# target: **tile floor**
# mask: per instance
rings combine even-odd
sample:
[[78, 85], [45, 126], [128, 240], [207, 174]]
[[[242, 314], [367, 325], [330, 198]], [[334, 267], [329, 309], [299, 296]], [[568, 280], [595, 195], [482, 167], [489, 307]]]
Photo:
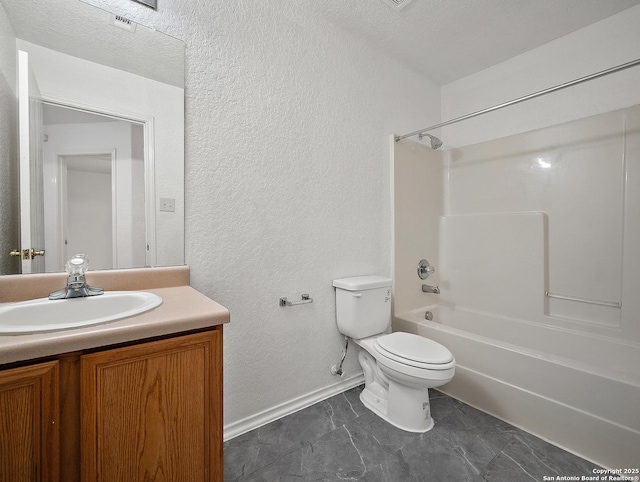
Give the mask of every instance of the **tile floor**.
[[263, 482], [288, 481], [383, 481], [388, 482], [423, 481], [474, 482], [485, 481], [498, 482], [543, 481], [545, 477], [593, 475], [592, 469], [597, 466], [435, 390], [430, 390], [432, 415], [436, 426], [426, 434], [413, 434], [395, 428], [366, 409], [359, 400], [360, 386], [226, 442], [224, 446], [224, 481]]

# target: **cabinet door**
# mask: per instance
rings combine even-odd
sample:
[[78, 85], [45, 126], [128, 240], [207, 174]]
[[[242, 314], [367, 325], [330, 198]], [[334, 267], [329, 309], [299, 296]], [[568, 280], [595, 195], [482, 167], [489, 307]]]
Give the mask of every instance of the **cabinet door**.
[[0, 371], [0, 481], [23, 482], [41, 481], [58, 482], [59, 425], [58, 380], [58, 363], [54, 361], [30, 366]]
[[221, 389], [222, 360], [221, 331], [213, 331], [189, 335], [85, 355], [81, 359], [81, 383], [82, 473], [84, 482], [116, 482], [155, 481], [159, 482], [222, 481], [222, 437], [219, 428], [222, 424]]

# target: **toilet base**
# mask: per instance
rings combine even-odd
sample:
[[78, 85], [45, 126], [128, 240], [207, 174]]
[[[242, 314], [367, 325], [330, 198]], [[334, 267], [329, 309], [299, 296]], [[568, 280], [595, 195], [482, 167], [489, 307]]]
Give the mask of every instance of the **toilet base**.
[[360, 395], [360, 399], [366, 407], [384, 420], [402, 430], [417, 433], [424, 433], [432, 429], [434, 424], [430, 411], [428, 389], [415, 389], [400, 385], [390, 380], [389, 385], [389, 399], [384, 399], [376, 395], [380, 391], [376, 387], [366, 386]]

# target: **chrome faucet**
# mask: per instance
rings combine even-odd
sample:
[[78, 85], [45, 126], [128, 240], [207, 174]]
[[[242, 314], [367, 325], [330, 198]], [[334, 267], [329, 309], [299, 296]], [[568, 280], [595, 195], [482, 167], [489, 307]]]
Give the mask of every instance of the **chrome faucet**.
[[68, 274], [67, 282], [67, 286], [50, 294], [48, 299], [54, 300], [93, 296], [104, 294], [103, 288], [96, 288], [88, 286], [85, 279], [85, 274], [88, 269], [88, 257], [84, 254], [75, 254], [65, 265], [65, 269]]
[[425, 284], [423, 284], [422, 287], [422, 291], [426, 293], [440, 294], [440, 290], [438, 286], [433, 286]]

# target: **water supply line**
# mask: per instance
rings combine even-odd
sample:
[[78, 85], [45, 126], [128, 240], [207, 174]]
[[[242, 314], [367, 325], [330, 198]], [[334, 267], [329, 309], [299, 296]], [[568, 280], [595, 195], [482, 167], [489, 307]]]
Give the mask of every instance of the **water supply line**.
[[335, 365], [331, 367], [331, 374], [333, 375], [337, 375], [341, 377], [343, 377], [344, 373], [342, 369], [343, 363], [346, 357], [348, 348], [348, 342], [349, 340], [347, 336], [345, 336], [345, 346], [343, 352], [342, 357], [338, 365], [337, 366]]

